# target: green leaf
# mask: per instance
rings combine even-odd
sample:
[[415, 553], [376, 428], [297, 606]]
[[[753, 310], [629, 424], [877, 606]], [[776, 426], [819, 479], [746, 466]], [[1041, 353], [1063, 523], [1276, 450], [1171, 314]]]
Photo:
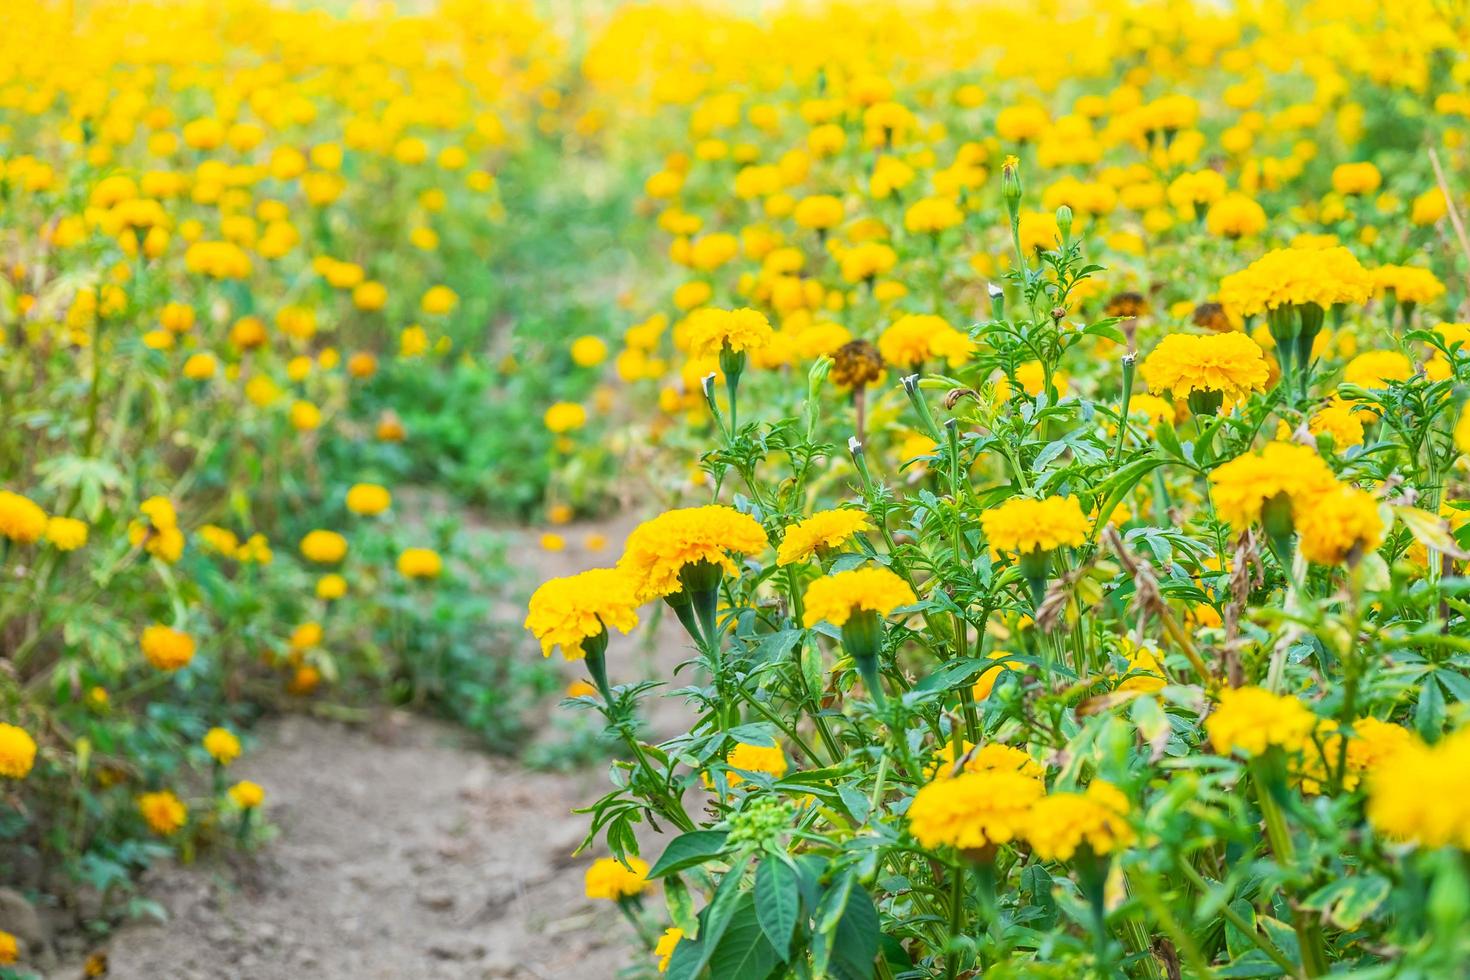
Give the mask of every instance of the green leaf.
[[689, 831], [671, 841], [649, 872], [649, 878], [657, 878], [698, 865], [721, 855], [728, 832], [720, 830]]
[[880, 922], [878, 912], [870, 895], [863, 888], [854, 888], [847, 900], [844, 913], [830, 939], [832, 950], [828, 971], [835, 980], [872, 980], [875, 973], [875, 960], [879, 950]]
[[768, 940], [758, 919], [757, 900], [750, 892], [741, 893], [722, 938], [710, 958], [709, 966], [712, 978], [729, 978], [741, 980], [764, 980], [774, 968], [778, 960], [777, 952]]
[[665, 900], [671, 923], [682, 930], [686, 939], [694, 940], [698, 938], [699, 928], [699, 921], [693, 905], [693, 898], [686, 884], [678, 874], [672, 874], [665, 879], [664, 886]]
[[764, 859], [757, 868], [755, 880], [755, 909], [761, 930], [783, 962], [789, 957], [791, 939], [799, 917], [801, 904], [797, 872], [783, 857], [772, 855]]
[[693, 942], [679, 942], [666, 974], [666, 980], [693, 980], [706, 966], [731, 922], [733, 914], [740, 900], [748, 894], [740, 891], [740, 882], [749, 859], [740, 859], [723, 877], [711, 901], [701, 913], [700, 938]]
[[1375, 874], [1361, 874], [1338, 879], [1312, 893], [1302, 903], [1303, 907], [1325, 912], [1332, 923], [1343, 930], [1355, 930], [1372, 915], [1388, 896], [1390, 891], [1390, 883], [1386, 878]]

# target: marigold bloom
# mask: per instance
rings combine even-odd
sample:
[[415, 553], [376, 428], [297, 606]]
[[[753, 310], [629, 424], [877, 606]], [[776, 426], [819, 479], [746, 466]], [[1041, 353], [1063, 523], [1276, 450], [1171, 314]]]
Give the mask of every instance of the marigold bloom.
[[927, 784], [917, 792], [907, 812], [910, 832], [921, 845], [930, 849], [948, 845], [964, 850], [977, 850], [993, 844], [1007, 843], [1025, 832], [1033, 805], [1046, 794], [1041, 780], [1017, 771], [987, 770], [979, 772], [966, 772], [952, 778], [938, 779]]
[[1219, 392], [1233, 402], [1265, 387], [1269, 377], [1269, 369], [1259, 345], [1244, 333], [1231, 332], [1199, 336], [1186, 334], [1170, 334], [1143, 361], [1140, 371], [1151, 393], [1171, 392], [1175, 398], [1184, 398], [1195, 393]]
[[334, 564], [343, 560], [348, 550], [348, 542], [341, 534], [328, 530], [318, 529], [310, 532], [303, 537], [299, 546], [300, 553], [308, 560], [320, 564]]
[[423, 312], [432, 315], [446, 314], [453, 311], [459, 300], [458, 295], [449, 287], [442, 285], [436, 285], [429, 288], [422, 296], [420, 305]]
[[85, 522], [79, 519], [57, 516], [53, 516], [48, 519], [45, 532], [45, 539], [58, 550], [67, 552], [76, 550], [84, 546], [88, 539], [89, 528]]
[[823, 550], [836, 548], [860, 532], [872, 528], [866, 513], [857, 509], [845, 508], [818, 512], [788, 528], [777, 551], [777, 565], [783, 566], [806, 561]]
[[752, 517], [722, 505], [707, 505], [669, 511], [640, 525], [629, 536], [617, 568], [628, 574], [639, 602], [672, 595], [684, 591], [679, 573], [687, 566], [702, 562], [718, 566], [732, 576], [739, 572], [730, 554], [748, 555], [762, 551], [769, 544], [765, 531]]
[[139, 507], [142, 518], [131, 521], [128, 528], [129, 541], [135, 547], [141, 546], [150, 554], [166, 562], [172, 563], [178, 561], [182, 554], [185, 544], [184, 537], [178, 526], [176, 511], [169, 500], [160, 496], [154, 496], [144, 501]]
[[157, 669], [171, 672], [186, 666], [193, 658], [196, 648], [196, 643], [193, 637], [187, 633], [161, 624], [153, 624], [144, 629], [140, 637], [140, 647], [146, 658]]
[[[1015, 772], [1038, 779], [1043, 777], [1045, 769], [1023, 750], [1000, 742], [989, 742], [977, 748], [967, 740], [962, 740], [960, 758], [964, 760], [960, 772], [979, 772], [992, 771]], [[956, 759], [954, 741], [945, 741], [935, 749], [933, 765], [926, 767], [925, 774], [932, 779], [947, 779], [959, 774], [954, 772]]]
[[[788, 770], [789, 764], [780, 746], [760, 746], [743, 743], [738, 743], [726, 754], [725, 761], [731, 769], [749, 772], [765, 773], [777, 778], [784, 776]], [[727, 776], [727, 784], [733, 787], [744, 781], [744, 777], [738, 772], [729, 772]]]
[[666, 973], [675, 948], [684, 936], [683, 930], [677, 927], [670, 927], [661, 935], [654, 949], [654, 955], [657, 959], [657, 968], [660, 973]]
[[606, 342], [599, 337], [590, 335], [577, 338], [570, 347], [570, 354], [574, 362], [580, 367], [591, 367], [601, 363], [606, 359], [608, 350]]
[[973, 344], [967, 335], [957, 330], [941, 317], [929, 314], [910, 314], [899, 318], [879, 336], [878, 348], [885, 362], [907, 368], [918, 367], [926, 361], [937, 358], [945, 359], [951, 366], [958, 366], [968, 360], [973, 350]]
[[626, 865], [614, 858], [600, 858], [587, 869], [584, 882], [586, 898], [617, 901], [640, 894], [647, 886], [648, 863], [630, 854]]
[[546, 410], [543, 421], [547, 429], [554, 434], [562, 434], [579, 429], [585, 425], [587, 420], [587, 410], [580, 404], [569, 402], [557, 402]]
[[1129, 800], [1117, 787], [1105, 781], [1095, 779], [1083, 793], [1069, 792], [1051, 794], [1038, 801], [1032, 810], [1025, 835], [1037, 856], [1043, 860], [1067, 861], [1084, 846], [1100, 857], [1132, 844], [1136, 836], [1127, 820], [1130, 809]]
[[264, 802], [265, 794], [263, 787], [256, 783], [248, 780], [241, 780], [228, 789], [228, 795], [232, 802], [242, 810], [250, 810], [258, 808]]
[[1293, 443], [1272, 442], [1258, 454], [1245, 454], [1219, 466], [1210, 474], [1211, 494], [1220, 517], [1239, 528], [1259, 522], [1265, 503], [1284, 493], [1294, 504], [1315, 497], [1331, 489], [1337, 482], [1331, 470], [1314, 449]]
[[690, 314], [688, 321], [688, 336], [691, 357], [699, 358], [718, 355], [727, 345], [734, 352], [759, 350], [770, 345], [773, 338], [773, 330], [765, 315], [753, 309], [742, 308], [731, 311], [715, 309], [702, 309]]
[[1039, 551], [1049, 551], [1064, 546], [1078, 546], [1085, 542], [1090, 529], [1090, 524], [1076, 499], [1068, 495], [1041, 499], [1018, 497], [980, 513], [980, 522], [989, 542], [992, 553], [1011, 552], [1023, 554]]
[[1325, 248], [1290, 248], [1273, 250], [1243, 270], [1226, 277], [1221, 282], [1219, 298], [1223, 306], [1237, 316], [1255, 315], [1285, 306], [1314, 304], [1325, 310], [1339, 304], [1364, 303], [1374, 291], [1372, 277], [1346, 248], [1334, 246]]
[[183, 827], [187, 820], [188, 808], [176, 795], [169, 791], [161, 791], [143, 794], [138, 799], [138, 809], [152, 831], [161, 836], [169, 836]]
[[1370, 823], [1385, 836], [1429, 848], [1450, 846], [1470, 852], [1470, 729], [1461, 729], [1432, 746], [1425, 745], [1415, 737], [1393, 754], [1389, 764], [1381, 765], [1369, 772], [1367, 814]]
[[1383, 540], [1385, 529], [1379, 514], [1377, 500], [1369, 492], [1347, 485], [1340, 485], [1332, 490], [1313, 497], [1308, 505], [1295, 508], [1294, 519], [1302, 553], [1309, 561], [1326, 565], [1338, 565], [1352, 557], [1376, 549]]
[[409, 579], [431, 579], [439, 577], [442, 570], [442, 559], [435, 550], [424, 548], [405, 548], [398, 557], [396, 567], [400, 574]]
[[1447, 287], [1429, 270], [1413, 266], [1385, 265], [1371, 271], [1375, 285], [1380, 292], [1389, 293], [1401, 304], [1415, 304], [1431, 302], [1445, 293]]
[[222, 727], [215, 727], [208, 730], [202, 740], [202, 744], [207, 753], [221, 765], [228, 765], [241, 755], [241, 745], [237, 736], [229, 730]]
[[369, 516], [379, 514], [391, 507], [391, 494], [385, 487], [376, 484], [360, 483], [354, 485], [347, 491], [345, 502], [349, 511], [356, 514]]
[[1291, 751], [1299, 750], [1317, 726], [1317, 717], [1294, 695], [1278, 695], [1259, 687], [1248, 686], [1222, 690], [1218, 705], [1205, 722], [1206, 731], [1216, 751], [1223, 755], [1239, 752], [1248, 757], [1260, 755], [1273, 745]]
[[1234, 239], [1257, 235], [1267, 227], [1267, 217], [1265, 211], [1252, 197], [1238, 193], [1230, 193], [1212, 204], [1204, 217], [1206, 226], [1210, 233], [1219, 237]]
[[343, 576], [333, 573], [322, 576], [318, 581], [315, 590], [317, 597], [326, 601], [330, 601], [342, 598], [347, 593], [347, 582]]
[[[18, 962], [19, 954], [19, 942], [13, 934], [0, 930], [0, 966], [11, 966]], [[666, 968], [666, 961], [661, 970]]]
[[585, 654], [583, 641], [599, 637], [610, 627], [626, 634], [638, 624], [637, 606], [641, 603], [635, 593], [633, 580], [621, 569], [593, 569], [567, 577], [552, 579], [542, 584], [532, 595], [524, 625], [540, 641], [544, 656], [548, 657], [559, 646], [566, 660], [581, 659]]
[[839, 627], [844, 625], [856, 611], [872, 611], [880, 617], [887, 617], [896, 607], [917, 603], [917, 598], [909, 584], [890, 570], [880, 567], [867, 567], [840, 572], [815, 580], [808, 587], [805, 594], [804, 626], [811, 627], [825, 621]]
[[37, 749], [36, 743], [30, 734], [20, 727], [6, 723], [0, 723], [0, 777], [16, 780], [26, 777], [33, 767]]
[[1413, 364], [1407, 357], [1396, 351], [1368, 351], [1355, 357], [1344, 367], [1343, 382], [1369, 389], [1386, 389], [1390, 384], [1410, 379], [1415, 373]]
[[19, 544], [31, 544], [40, 539], [47, 530], [47, 515], [43, 509], [27, 498], [9, 491], [0, 491], [0, 535]]

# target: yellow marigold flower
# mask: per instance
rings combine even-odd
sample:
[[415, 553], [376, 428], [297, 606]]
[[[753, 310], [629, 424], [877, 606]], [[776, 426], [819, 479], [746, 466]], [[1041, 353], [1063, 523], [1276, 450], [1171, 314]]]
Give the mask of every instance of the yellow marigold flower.
[[73, 551], [82, 547], [87, 543], [89, 530], [88, 526], [83, 520], [58, 516], [53, 516], [48, 519], [45, 532], [46, 540], [60, 551]]
[[933, 197], [919, 199], [907, 208], [904, 217], [905, 229], [911, 233], [921, 233], [938, 234], [961, 223], [964, 219], [963, 213], [955, 202], [947, 198]]
[[1269, 369], [1260, 346], [1244, 333], [1231, 332], [1207, 335], [1170, 334], [1146, 357], [1141, 366], [1142, 376], [1152, 394], [1168, 392], [1177, 398], [1186, 398], [1195, 393], [1219, 392], [1230, 401], [1240, 400], [1254, 391], [1264, 390], [1269, 378]]
[[617, 901], [640, 894], [646, 888], [649, 865], [638, 857], [627, 856], [627, 865], [613, 858], [600, 858], [588, 868], [585, 877], [585, 893], [587, 898]]
[[840, 627], [857, 611], [871, 611], [884, 618], [897, 607], [916, 603], [917, 599], [911, 587], [900, 577], [888, 569], [880, 567], [867, 567], [841, 572], [815, 580], [808, 587], [805, 593], [804, 625], [811, 627], [825, 621]]
[[[13, 934], [0, 930], [0, 966], [11, 966], [18, 962], [19, 956], [19, 942]], [[661, 969], [666, 969], [666, 961]]]
[[424, 548], [405, 548], [398, 557], [396, 567], [400, 574], [409, 579], [431, 579], [439, 577], [442, 570], [442, 558], [435, 550]]
[[0, 777], [16, 780], [26, 777], [33, 767], [37, 749], [36, 743], [30, 734], [20, 727], [6, 723], [0, 723]]
[[376, 484], [358, 483], [348, 489], [345, 500], [348, 510], [355, 514], [368, 516], [380, 514], [391, 506], [391, 494], [385, 487]]
[[176, 795], [169, 791], [160, 791], [144, 794], [138, 798], [138, 809], [152, 831], [161, 836], [168, 836], [178, 831], [187, 822], [188, 808]]
[[1430, 747], [1415, 739], [1395, 753], [1390, 764], [1378, 766], [1368, 774], [1367, 817], [1374, 827], [1385, 836], [1429, 848], [1450, 846], [1470, 852], [1470, 729], [1461, 729]]
[[1224, 238], [1235, 239], [1257, 235], [1267, 227], [1267, 216], [1264, 210], [1253, 198], [1241, 193], [1229, 193], [1211, 205], [1205, 216], [1206, 227], [1211, 234]]
[[1295, 505], [1324, 493], [1337, 483], [1331, 470], [1314, 449], [1292, 443], [1271, 442], [1258, 454], [1246, 454], [1219, 466], [1210, 474], [1211, 494], [1219, 516], [1240, 529], [1261, 519], [1263, 506], [1282, 493]]
[[1353, 196], [1371, 193], [1379, 188], [1382, 182], [1382, 174], [1373, 162], [1365, 162], [1345, 163], [1335, 167], [1331, 176], [1333, 189], [1339, 194]]
[[453, 311], [458, 304], [459, 298], [455, 291], [444, 285], [436, 285], [429, 288], [423, 295], [421, 299], [421, 309], [424, 313], [432, 315], [446, 314]]
[[299, 651], [309, 650], [320, 645], [323, 639], [324, 631], [320, 623], [313, 621], [308, 621], [297, 626], [293, 629], [288, 641], [292, 650]]
[[[989, 742], [977, 748], [967, 740], [962, 740], [960, 758], [964, 760], [960, 772], [978, 772], [993, 771], [1016, 772], [1038, 779], [1044, 775], [1044, 767], [1031, 758], [1024, 750], [999, 742]], [[934, 763], [927, 767], [924, 774], [931, 779], [946, 779], [958, 774], [954, 772], [956, 759], [953, 740], [939, 744], [934, 754]]]
[[792, 214], [793, 220], [799, 228], [828, 231], [841, 222], [844, 212], [842, 200], [832, 195], [814, 195], [801, 199], [796, 205]]
[[841, 274], [844, 280], [851, 283], [870, 281], [889, 272], [897, 264], [897, 255], [892, 247], [881, 242], [867, 241], [858, 244], [842, 252], [839, 262]]
[[26, 497], [7, 491], [0, 491], [0, 535], [19, 544], [31, 544], [40, 539], [47, 529], [48, 518], [44, 510]]
[[1429, 270], [1412, 266], [1394, 265], [1385, 265], [1371, 271], [1377, 290], [1386, 293], [1390, 292], [1400, 304], [1415, 304], [1431, 302], [1445, 293], [1447, 287]]
[[553, 579], [542, 584], [531, 596], [524, 626], [540, 641], [544, 656], [548, 656], [559, 646], [566, 660], [580, 659], [584, 656], [583, 641], [600, 637], [610, 627], [626, 634], [638, 624], [637, 608], [640, 603], [632, 580], [622, 569], [592, 569], [571, 576]]
[[320, 427], [322, 418], [320, 409], [312, 403], [304, 400], [297, 400], [292, 403], [289, 413], [290, 422], [297, 431], [311, 431]]
[[1334, 447], [1339, 451], [1363, 444], [1364, 438], [1363, 412], [1351, 403], [1334, 399], [1311, 416], [1308, 425], [1309, 430], [1313, 436], [1328, 435], [1333, 441]]
[[1412, 203], [1410, 220], [1416, 225], [1421, 226], [1432, 225], [1447, 215], [1448, 209], [1444, 193], [1437, 186], [1416, 196]]
[[708, 505], [669, 511], [640, 525], [630, 535], [618, 567], [630, 577], [639, 602], [683, 592], [680, 573], [687, 566], [702, 563], [718, 566], [730, 575], [739, 574], [730, 554], [747, 555], [762, 551], [769, 543], [764, 529], [753, 518], [724, 505]]
[[1123, 674], [1130, 675], [1118, 685], [1118, 690], [1146, 693], [1162, 689], [1166, 683], [1164, 670], [1156, 652], [1148, 647], [1137, 647], [1128, 652], [1128, 662]]
[[145, 628], [140, 637], [140, 648], [149, 662], [158, 669], [171, 672], [186, 666], [193, 658], [196, 648], [196, 643], [193, 637], [187, 633], [161, 624], [154, 624]]
[[677, 927], [670, 927], [661, 935], [654, 949], [654, 955], [657, 959], [657, 968], [660, 973], [666, 973], [674, 951], [684, 935], [683, 930]]
[[130, 522], [128, 532], [130, 543], [135, 547], [141, 546], [150, 554], [170, 563], [178, 561], [182, 554], [185, 542], [177, 523], [177, 514], [170, 501], [159, 495], [144, 501], [139, 508], [143, 518]]
[[1002, 674], [1009, 670], [1020, 670], [1023, 666], [1020, 662], [1008, 659], [1011, 655], [1009, 651], [1001, 650], [993, 650], [988, 656], [989, 661], [997, 661], [995, 666], [989, 667], [982, 673], [972, 686], [972, 698], [977, 701], [983, 701], [989, 697]]
[[1309, 561], [1326, 565], [1337, 565], [1376, 549], [1382, 543], [1385, 528], [1378, 511], [1378, 502], [1370, 492], [1347, 485], [1340, 485], [1330, 491], [1313, 497], [1308, 505], [1297, 508], [1293, 515], [1302, 553]]
[[1076, 499], [1068, 495], [1041, 499], [1018, 497], [981, 513], [980, 522], [989, 542], [992, 553], [1011, 552], [1023, 554], [1039, 551], [1049, 551], [1064, 546], [1077, 546], [1085, 542], [1090, 528], [1089, 522]]
[[1130, 807], [1128, 799], [1117, 787], [1105, 781], [1095, 780], [1084, 793], [1067, 792], [1051, 794], [1036, 802], [1027, 825], [1026, 836], [1037, 856], [1043, 860], [1069, 861], [1077, 851], [1085, 846], [1096, 855], [1109, 854], [1132, 843], [1136, 836], [1127, 820]]
[[554, 532], [546, 532], [541, 534], [538, 542], [542, 550], [549, 552], [559, 552], [565, 550], [566, 546], [566, 542], [563, 536]]
[[217, 373], [219, 365], [217, 358], [212, 353], [202, 352], [191, 355], [185, 362], [182, 369], [183, 376], [189, 380], [200, 381], [211, 379]]
[[580, 404], [568, 402], [557, 402], [546, 410], [543, 421], [547, 429], [554, 434], [562, 434], [579, 429], [585, 425], [587, 420], [587, 413], [585, 408]]
[[1223, 755], [1239, 752], [1246, 756], [1258, 756], [1274, 745], [1292, 751], [1300, 749], [1317, 726], [1317, 717], [1294, 695], [1278, 695], [1258, 687], [1248, 686], [1222, 690], [1218, 705], [1205, 722], [1206, 730], [1216, 751]]
[[931, 781], [917, 792], [907, 812], [910, 832], [921, 845], [927, 848], [951, 846], [964, 850], [979, 850], [990, 845], [1007, 843], [1025, 832], [1032, 808], [1046, 793], [1041, 780], [1017, 771], [986, 770], [979, 772], [965, 772], [955, 777]]
[[592, 684], [584, 680], [577, 679], [568, 684], [564, 692], [565, 698], [589, 697], [596, 696], [598, 692], [596, 687]]
[[806, 561], [823, 550], [836, 548], [860, 532], [872, 527], [867, 515], [860, 510], [845, 508], [818, 512], [787, 529], [777, 552], [777, 565], [783, 566]]
[[1314, 304], [1325, 310], [1341, 303], [1363, 303], [1372, 295], [1373, 278], [1345, 247], [1297, 247], [1273, 250], [1243, 270], [1226, 277], [1220, 282], [1219, 301], [1234, 316], [1256, 315], [1285, 306]]
[[1397, 351], [1367, 351], [1353, 358], [1344, 368], [1343, 382], [1370, 389], [1386, 389], [1390, 384], [1410, 379], [1415, 373], [1413, 363], [1405, 356]]
[[570, 347], [570, 353], [574, 363], [582, 367], [591, 367], [602, 363], [606, 358], [608, 352], [607, 343], [597, 336], [588, 335], [577, 338]]
[[333, 573], [322, 576], [317, 582], [315, 591], [318, 598], [328, 601], [339, 599], [346, 595], [347, 589], [346, 579], [340, 575]]
[[[725, 757], [726, 764], [733, 769], [749, 772], [765, 773], [779, 779], [787, 773], [789, 764], [780, 746], [758, 746], [738, 742]], [[738, 772], [729, 772], [727, 776], [727, 784], [732, 787], [744, 782], [744, 777]]]
[[310, 532], [303, 537], [299, 545], [300, 552], [307, 560], [322, 564], [332, 564], [342, 561], [348, 550], [348, 542], [341, 534], [328, 530], [318, 529]]
[[878, 347], [884, 361], [900, 367], [913, 368], [935, 358], [945, 359], [952, 367], [966, 363], [973, 351], [973, 344], [967, 335], [957, 330], [941, 317], [930, 314], [910, 314], [899, 318], [879, 336]]
[[263, 787], [256, 783], [248, 780], [240, 780], [228, 790], [229, 799], [241, 810], [250, 810], [258, 808], [264, 802], [265, 794]]
[[743, 308], [731, 311], [715, 309], [700, 309], [689, 315], [687, 326], [690, 356], [696, 358], [718, 355], [727, 345], [734, 352], [760, 350], [770, 345], [773, 338], [773, 330], [765, 315], [753, 309]]
[[207, 753], [221, 765], [228, 765], [241, 755], [241, 745], [237, 736], [229, 730], [222, 727], [215, 727], [208, 730], [202, 740], [202, 744]]

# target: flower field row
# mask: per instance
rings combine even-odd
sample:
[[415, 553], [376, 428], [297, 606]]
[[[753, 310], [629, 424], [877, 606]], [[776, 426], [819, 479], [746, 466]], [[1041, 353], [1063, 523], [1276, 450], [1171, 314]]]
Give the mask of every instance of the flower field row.
[[[606, 795], [589, 803], [587, 896], [617, 902], [648, 946], [630, 972], [725, 978], [799, 977], [1460, 975], [1470, 961], [1470, 692], [1466, 592], [1470, 363], [1470, 12], [1444, 0], [1263, 2], [817, 2], [747, 12], [674, 2], [581, 7], [459, 0], [392, 8], [239, 1], [20, 0], [0, 10], [0, 650], [0, 876], [78, 920], [148, 910], [129, 880], [155, 856], [260, 840], [271, 789], [229, 776], [255, 717], [284, 706], [349, 718], [382, 699], [447, 712], [503, 747], [554, 673], [500, 620], [508, 566], [499, 539], [463, 526], [468, 506], [555, 526], [630, 496], [648, 514], [613, 563], [539, 586], [524, 617], [533, 640], [586, 672], [563, 707], [599, 720], [618, 753]], [[687, 634], [689, 658], [675, 675], [644, 679], [623, 651], [665, 606]], [[690, 708], [689, 730], [655, 744], [643, 721], [661, 696]], [[35, 964], [29, 938], [0, 933], [0, 959]]]
[[[644, 106], [671, 141], [643, 185], [669, 260], [612, 357], [632, 419], [603, 423], [564, 404], [544, 419], [561, 438], [601, 439], [630, 424], [669, 459], [663, 512], [635, 529], [614, 565], [543, 584], [525, 621], [545, 650], [582, 663], [591, 683], [568, 707], [598, 711], [626, 749], [604, 797], [590, 803], [588, 896], [618, 901], [649, 938], [653, 967], [671, 977], [1262, 976], [1453, 976], [1467, 969], [1470, 730], [1464, 611], [1470, 246], [1465, 234], [1470, 19], [1445, 4], [1052, 4], [1046, 16], [1008, 5], [793, 8], [764, 20], [634, 7], [613, 21], [583, 65], [599, 92]], [[691, 654], [676, 676], [638, 677], [620, 639], [662, 605], [683, 625]], [[651, 744], [640, 721], [656, 697], [679, 698], [696, 716], [686, 733]], [[653, 854], [635, 826], [665, 830]]]

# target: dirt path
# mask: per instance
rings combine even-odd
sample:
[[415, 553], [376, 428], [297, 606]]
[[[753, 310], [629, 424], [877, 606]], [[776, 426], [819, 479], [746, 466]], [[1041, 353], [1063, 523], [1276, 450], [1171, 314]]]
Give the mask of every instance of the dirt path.
[[[122, 980], [437, 980], [441, 978], [613, 978], [624, 966], [647, 962], [614, 906], [584, 898], [582, 875], [593, 855], [570, 857], [586, 828], [586, 817], [570, 813], [606, 788], [605, 766], [572, 773], [535, 772], [476, 751], [454, 727], [395, 712], [371, 726], [348, 727], [293, 715], [258, 730], [259, 745], [236, 765], [239, 774], [268, 788], [268, 817], [280, 833], [254, 856], [159, 868], [145, 878], [145, 892], [168, 909], [169, 922], [126, 926], [107, 942], [112, 977]], [[568, 551], [547, 555], [528, 536], [522, 559], [539, 574], [564, 574], [611, 560], [631, 523], [622, 521], [567, 529]], [[685, 653], [676, 625], [665, 622], [647, 645], [617, 638], [624, 653], [613, 666], [614, 682], [669, 670]], [[667, 734], [681, 723], [678, 705], [665, 702], [654, 715], [653, 728]], [[589, 553], [580, 544], [591, 531], [607, 536], [607, 553]], [[52, 975], [73, 979], [81, 972], [75, 963]], [[660, 846], [649, 840], [650, 860]]]

